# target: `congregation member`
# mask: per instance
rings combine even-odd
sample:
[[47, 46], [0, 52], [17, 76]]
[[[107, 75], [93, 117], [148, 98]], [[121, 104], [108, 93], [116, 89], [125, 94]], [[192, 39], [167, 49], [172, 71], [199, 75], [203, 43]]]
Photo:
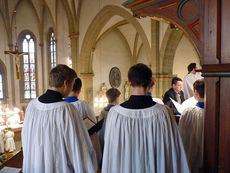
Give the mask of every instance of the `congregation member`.
[[196, 64], [197, 63], [190, 63], [187, 68], [188, 72], [188, 73], [184, 78], [183, 82], [183, 86], [182, 91], [183, 89], [185, 99], [187, 99], [193, 97], [193, 84], [196, 80], [201, 79], [203, 78], [199, 72], [196, 72], [197, 67]]
[[181, 116], [179, 123], [179, 129], [182, 139], [187, 157], [190, 168], [192, 173], [199, 173], [203, 166], [203, 156], [204, 134], [204, 81], [202, 80], [198, 80], [193, 84], [194, 90], [194, 96], [197, 101], [196, 107], [188, 108], [184, 110]]
[[149, 96], [151, 96], [154, 102], [155, 101], [156, 103], [163, 104], [164, 104], [162, 100], [159, 98], [152, 97], [152, 96], [152, 92], [155, 86], [155, 80], [156, 79], [152, 78], [152, 81], [149, 87], [149, 90], [147, 94]]
[[103, 119], [104, 119], [103, 125], [102, 128], [99, 133], [100, 138], [100, 142], [102, 151], [103, 151], [104, 145], [104, 137], [106, 121], [109, 110], [116, 105], [120, 104], [119, 103], [119, 97], [121, 93], [118, 89], [114, 88], [110, 88], [110, 89], [106, 91], [106, 96], [109, 104], [102, 110], [100, 115], [99, 117], [99, 121]]
[[105, 135], [105, 140], [103, 156], [102, 173], [171, 173], [188, 173], [189, 171], [188, 165], [181, 138], [176, 123], [172, 117], [171, 112], [167, 106], [154, 102], [150, 96], [146, 96], [152, 79], [152, 72], [150, 68], [143, 64], [139, 63], [131, 67], [128, 72], [128, 82], [131, 87], [132, 94], [128, 100], [120, 105], [116, 105], [110, 109], [106, 122]]
[[[89, 105], [89, 104], [84, 101], [80, 100], [79, 101], [79, 97], [81, 90], [82, 86], [82, 82], [80, 78], [76, 78], [72, 90], [69, 94], [67, 98], [63, 99], [66, 101], [74, 105], [79, 112], [81, 116], [82, 120], [87, 119], [87, 118], [91, 121], [96, 124], [97, 123], [95, 115], [93, 111]], [[102, 157], [100, 142], [99, 136], [96, 132], [95, 134], [91, 136], [92, 145], [96, 152], [97, 160], [98, 164], [101, 161]]]
[[23, 161], [23, 173], [74, 173], [78, 172], [85, 173], [96, 173], [97, 167], [96, 155], [91, 143], [90, 138], [79, 113], [74, 106], [63, 100], [64, 97], [68, 96], [73, 87], [74, 81], [77, 76], [74, 70], [65, 65], [58, 65], [52, 69], [49, 75], [49, 84], [50, 88], [46, 91], [46, 93], [35, 99], [30, 102], [26, 110], [24, 123], [22, 131]]
[[182, 79], [178, 78], [179, 77], [174, 77], [172, 80], [172, 84], [171, 82], [172, 87], [164, 94], [164, 96], [163, 100], [164, 104], [169, 106], [173, 112], [174, 115], [180, 114], [176, 108], [171, 100], [172, 99], [179, 103], [180, 104], [181, 104], [185, 101], [184, 94], [182, 90], [182, 84], [183, 86]]

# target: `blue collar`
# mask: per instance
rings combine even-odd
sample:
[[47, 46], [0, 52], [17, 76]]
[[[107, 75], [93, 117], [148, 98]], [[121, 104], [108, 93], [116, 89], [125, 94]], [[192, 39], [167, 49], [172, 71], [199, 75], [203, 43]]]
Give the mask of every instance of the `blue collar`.
[[78, 101], [78, 98], [75, 96], [72, 96], [65, 98], [64, 101], [69, 102], [69, 103]]
[[152, 93], [151, 92], [147, 92], [147, 96], [152, 96]]
[[104, 108], [104, 110], [108, 112], [113, 106], [116, 106], [112, 104], [108, 104], [107, 107]]
[[196, 105], [196, 106], [201, 108], [204, 109], [204, 102], [198, 102]]

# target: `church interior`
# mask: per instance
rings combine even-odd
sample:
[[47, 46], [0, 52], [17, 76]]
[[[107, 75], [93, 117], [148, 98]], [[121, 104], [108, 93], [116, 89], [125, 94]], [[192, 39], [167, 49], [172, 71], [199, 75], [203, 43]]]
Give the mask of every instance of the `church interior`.
[[[186, 1], [167, 0], [163, 1], [157, 0], [152, 1], [148, 0], [66, 0], [0, 0], [0, 109], [0, 123], [2, 132], [8, 126], [14, 130], [17, 151], [21, 148], [21, 129], [23, 125], [24, 111], [31, 100], [43, 94], [49, 87], [48, 83], [50, 70], [58, 64], [65, 64], [74, 69], [82, 82], [80, 99], [86, 101], [92, 108], [98, 117], [102, 109], [107, 103], [105, 96], [105, 91], [114, 86], [121, 92], [120, 103], [124, 102], [130, 95], [130, 90], [127, 86], [128, 77], [127, 73], [129, 68], [138, 63], [143, 63], [151, 68], [156, 83], [152, 95], [162, 100], [164, 94], [171, 86], [171, 80], [175, 77], [183, 78], [188, 74], [187, 67], [190, 63], [196, 63], [206, 82], [205, 113], [210, 118], [205, 118], [205, 145], [204, 164], [208, 172], [229, 172], [230, 150], [226, 148], [230, 142], [230, 137], [224, 138], [224, 136], [229, 135], [230, 129], [227, 124], [229, 120], [229, 104], [225, 101], [228, 97], [230, 92], [224, 93], [229, 90], [229, 56], [228, 43], [223, 40], [230, 37], [223, 32], [227, 32], [228, 18], [225, 26], [224, 19], [226, 10], [223, 4], [218, 4], [217, 0], [210, 2], [202, 0]], [[20, 119], [7, 120], [17, 114]], [[118, 76], [111, 76], [113, 72]], [[221, 16], [219, 10], [223, 9]], [[213, 19], [211, 13], [215, 14]], [[226, 2], [225, 6], [230, 5]]]

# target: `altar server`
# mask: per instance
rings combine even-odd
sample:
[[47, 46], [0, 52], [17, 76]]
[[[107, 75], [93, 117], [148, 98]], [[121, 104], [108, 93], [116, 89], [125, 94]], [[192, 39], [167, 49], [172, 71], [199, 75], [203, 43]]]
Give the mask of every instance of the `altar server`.
[[[80, 78], [77, 78], [74, 83], [72, 91], [69, 93], [68, 97], [64, 99], [66, 101], [73, 104], [79, 112], [83, 120], [88, 118], [91, 121], [95, 123], [96, 123], [96, 119], [95, 115], [93, 111], [89, 105], [89, 104], [84, 101], [80, 100], [79, 101], [79, 97], [81, 90], [82, 86], [82, 82]], [[96, 152], [97, 160], [98, 164], [99, 162], [100, 164], [102, 157], [100, 142], [99, 135], [97, 134], [95, 134], [91, 136], [91, 138], [92, 144]]]
[[196, 63], [190, 63], [187, 68], [188, 69], [188, 73], [184, 78], [183, 82], [183, 86], [182, 91], [183, 89], [185, 99], [187, 99], [191, 97], [193, 97], [193, 84], [196, 80], [201, 79], [203, 78], [199, 72], [196, 72], [197, 66], [196, 68]]
[[190, 168], [192, 173], [197, 173], [202, 169], [203, 165], [203, 153], [204, 131], [204, 81], [202, 80], [198, 80], [193, 84], [194, 88], [194, 96], [195, 98], [198, 102], [195, 107], [188, 108], [182, 112], [182, 114], [179, 123], [179, 128], [184, 146], [187, 156]]
[[49, 82], [50, 88], [41, 96], [31, 101], [26, 109], [24, 125], [22, 130], [23, 160], [23, 173], [49, 173], [53, 172], [58, 173], [73, 173], [77, 172], [86, 173], [95, 173], [97, 170], [96, 156], [87, 131], [85, 127], [78, 111], [73, 105], [63, 100], [63, 97], [66, 97], [72, 89], [74, 80], [77, 76], [74, 70], [65, 65], [58, 65], [50, 71]]
[[133, 66], [129, 69], [128, 76], [128, 81], [132, 91], [132, 94], [128, 100], [120, 105], [115, 106], [110, 109], [106, 122], [104, 151], [103, 156], [102, 173], [126, 173], [130, 172], [135, 173], [189, 173], [187, 161], [182, 142], [176, 123], [172, 117], [171, 111], [167, 106], [154, 102], [151, 96], [147, 96], [147, 91], [152, 79], [152, 70], [145, 65], [140, 63]]

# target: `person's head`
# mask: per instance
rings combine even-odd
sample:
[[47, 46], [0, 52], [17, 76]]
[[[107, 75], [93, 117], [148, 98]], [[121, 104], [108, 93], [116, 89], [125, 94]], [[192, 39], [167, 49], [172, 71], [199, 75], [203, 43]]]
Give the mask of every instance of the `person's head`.
[[149, 86], [152, 80], [152, 72], [150, 68], [144, 64], [140, 63], [139, 63], [135, 65], [130, 68], [128, 72], [128, 79], [132, 87], [143, 87], [145, 89]]
[[181, 78], [175, 77], [172, 79], [172, 87], [177, 93], [181, 91], [182, 89], [182, 84], [183, 86], [182, 79]]
[[192, 73], [195, 74], [197, 72], [195, 71], [197, 67], [196, 68], [196, 63], [190, 63], [187, 68], [188, 69], [188, 73]]
[[51, 88], [54, 88], [59, 89], [63, 97], [67, 96], [72, 89], [73, 87], [74, 80], [77, 76], [76, 72], [72, 69], [68, 67], [69, 66], [63, 64], [59, 64], [50, 71], [49, 78], [49, 84]]
[[106, 91], [106, 96], [108, 100], [109, 103], [111, 104], [111, 103], [115, 104], [119, 104], [119, 97], [121, 93], [118, 89], [114, 88], [111, 88]]
[[152, 92], [155, 84], [155, 79], [153, 77], [149, 86], [149, 90], [147, 91]]
[[200, 80], [196, 80], [193, 85], [194, 93], [194, 95], [195, 99], [199, 101], [200, 99], [204, 99], [204, 88], [205, 84], [204, 86], [204, 80], [202, 79], [198, 79]]
[[82, 82], [80, 78], [79, 78], [75, 79], [75, 80], [72, 91], [75, 92], [81, 93], [80, 92], [82, 86]]

